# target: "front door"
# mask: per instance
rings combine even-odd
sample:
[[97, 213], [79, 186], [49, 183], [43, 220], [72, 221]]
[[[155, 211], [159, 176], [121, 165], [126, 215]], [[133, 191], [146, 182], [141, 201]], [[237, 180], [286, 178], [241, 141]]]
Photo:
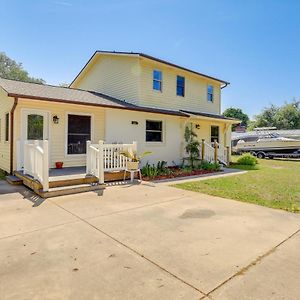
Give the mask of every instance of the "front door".
[[40, 141], [45, 140], [49, 140], [49, 113], [41, 110], [26, 110], [28, 109], [22, 111], [21, 126], [21, 140], [20, 151], [21, 165], [23, 168], [24, 160], [24, 142], [27, 141], [32, 144], [36, 140]]

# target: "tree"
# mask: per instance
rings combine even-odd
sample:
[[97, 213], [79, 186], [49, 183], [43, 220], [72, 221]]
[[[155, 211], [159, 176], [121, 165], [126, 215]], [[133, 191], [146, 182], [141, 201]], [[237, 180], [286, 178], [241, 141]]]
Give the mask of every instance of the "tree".
[[290, 103], [286, 102], [282, 106], [278, 107], [274, 105], [264, 108], [262, 112], [254, 117], [253, 127], [275, 127], [278, 129], [300, 129], [300, 101], [296, 101], [294, 98]]
[[40, 78], [36, 78], [29, 76], [28, 71], [24, 70], [22, 64], [15, 61], [7, 56], [4, 52], [0, 52], [0, 77], [8, 79], [17, 80], [27, 82], [40, 83], [42, 84], [46, 82], [44, 80]]
[[[249, 121], [249, 116], [245, 113], [239, 108], [229, 107], [231, 108], [227, 108], [223, 113], [224, 116], [237, 119], [241, 121], [241, 125], [246, 126], [248, 125]], [[232, 128], [233, 129], [235, 129], [237, 125], [233, 125]]]

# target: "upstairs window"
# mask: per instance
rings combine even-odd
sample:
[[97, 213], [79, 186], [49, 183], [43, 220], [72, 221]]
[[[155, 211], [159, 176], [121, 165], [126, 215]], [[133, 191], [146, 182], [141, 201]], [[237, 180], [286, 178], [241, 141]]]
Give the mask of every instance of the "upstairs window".
[[212, 85], [208, 85], [207, 88], [207, 101], [209, 102], [213, 102], [213, 98], [214, 98], [213, 94], [214, 90]]
[[8, 142], [9, 140], [9, 113], [6, 113], [5, 118], [5, 141]]
[[214, 143], [215, 139], [219, 144], [219, 126], [211, 126], [211, 143]]
[[147, 120], [146, 123], [146, 142], [161, 142], [163, 141], [162, 126], [162, 121], [153, 121]]
[[185, 95], [185, 77], [179, 76], [177, 76], [177, 96], [181, 96], [184, 97]]
[[67, 144], [67, 154], [85, 154], [86, 152], [86, 142], [91, 139], [91, 116], [79, 115], [75, 115], [69, 114], [68, 117], [68, 121]]
[[161, 92], [162, 90], [162, 72], [157, 70], [153, 70], [153, 90], [156, 90]]

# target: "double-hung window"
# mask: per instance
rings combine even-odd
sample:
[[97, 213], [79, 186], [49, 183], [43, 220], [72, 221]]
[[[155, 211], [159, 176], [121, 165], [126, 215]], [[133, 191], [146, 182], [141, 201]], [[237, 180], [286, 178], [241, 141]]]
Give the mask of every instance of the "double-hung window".
[[163, 132], [162, 127], [163, 129], [162, 121], [158, 121], [146, 120], [146, 142], [162, 142], [163, 140]]
[[180, 96], [184, 97], [185, 95], [185, 77], [179, 76], [178, 74], [177, 79], [177, 85], [176, 90], [177, 96]]
[[219, 141], [219, 126], [211, 126], [211, 143], [212, 143], [216, 140], [218, 143]]
[[91, 139], [91, 116], [81, 115], [68, 114], [68, 118], [67, 147], [67, 154], [85, 154], [86, 152], [86, 142]]
[[5, 118], [5, 141], [8, 142], [9, 140], [9, 113], [6, 113]]
[[214, 92], [214, 89], [212, 85], [208, 85], [207, 88], [207, 101], [209, 102], [213, 102], [214, 94], [213, 96]]
[[153, 90], [156, 90], [161, 92], [162, 90], [162, 72], [157, 70], [153, 70]]

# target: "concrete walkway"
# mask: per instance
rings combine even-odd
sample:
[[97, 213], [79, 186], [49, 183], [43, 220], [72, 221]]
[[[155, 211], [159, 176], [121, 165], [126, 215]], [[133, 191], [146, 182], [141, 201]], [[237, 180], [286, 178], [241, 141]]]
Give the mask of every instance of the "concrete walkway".
[[125, 185], [107, 188], [101, 197], [93, 192], [50, 199], [45, 201], [36, 197], [25, 188], [8, 186], [5, 182], [0, 181], [0, 299], [110, 299], [214, 299], [219, 300], [264, 299], [299, 299], [300, 265], [300, 215], [206, 195], [185, 191], [162, 185], [145, 184], [129, 186]]

